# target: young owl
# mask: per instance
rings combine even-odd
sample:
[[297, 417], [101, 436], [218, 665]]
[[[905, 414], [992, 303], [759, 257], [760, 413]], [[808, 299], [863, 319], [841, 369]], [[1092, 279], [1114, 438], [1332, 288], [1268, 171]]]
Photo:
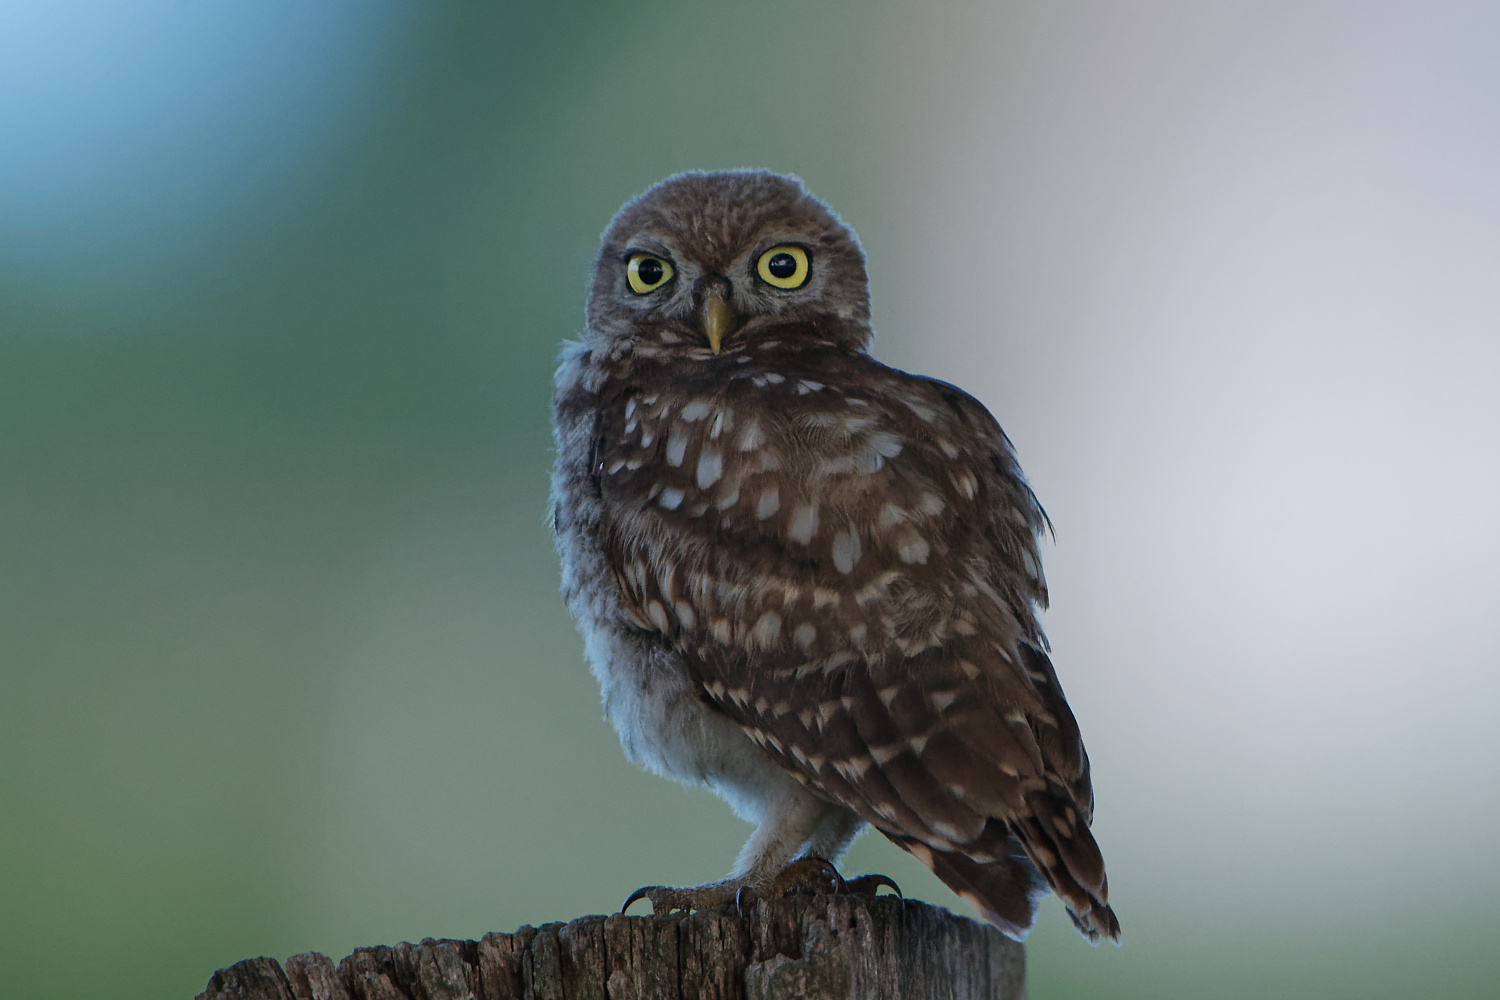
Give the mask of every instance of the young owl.
[[715, 906], [747, 889], [763, 894], [820, 876], [868, 823], [921, 861], [985, 917], [1018, 940], [1033, 927], [1039, 897], [1051, 888], [1089, 940], [1118, 939], [1101, 854], [1090, 832], [1092, 796], [1087, 757], [1036, 618], [1047, 597], [1036, 544], [1047, 522], [1000, 427], [981, 404], [953, 386], [883, 366], [866, 352], [871, 336], [865, 260], [854, 233], [795, 179], [762, 172], [678, 174], [622, 207], [605, 232], [593, 275], [583, 338], [566, 346], [555, 382], [554, 518], [564, 591], [627, 758], [653, 772], [710, 788], [757, 826], [726, 879], [701, 887], [640, 889], [658, 910]]

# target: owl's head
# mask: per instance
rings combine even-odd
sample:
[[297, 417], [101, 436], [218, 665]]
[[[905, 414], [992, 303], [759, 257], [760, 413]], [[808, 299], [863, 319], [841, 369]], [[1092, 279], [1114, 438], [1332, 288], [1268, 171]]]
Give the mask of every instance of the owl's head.
[[870, 338], [868, 292], [864, 257], [855, 234], [793, 177], [758, 171], [678, 174], [661, 182], [622, 207], [605, 232], [591, 285], [587, 316], [590, 335], [606, 339], [645, 338], [697, 352], [735, 351], [769, 337], [773, 328], [782, 346], [836, 346], [863, 350]]

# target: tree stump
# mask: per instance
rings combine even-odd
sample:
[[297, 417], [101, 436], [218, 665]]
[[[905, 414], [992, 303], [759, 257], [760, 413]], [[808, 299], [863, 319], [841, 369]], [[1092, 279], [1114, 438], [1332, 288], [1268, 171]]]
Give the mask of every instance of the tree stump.
[[970, 1000], [1014, 1000], [1025, 997], [1023, 947], [994, 928], [920, 902], [884, 896], [794, 896], [752, 904], [742, 917], [733, 907], [658, 916], [593, 916], [485, 936], [481, 941], [435, 940], [359, 949], [337, 964], [317, 952], [291, 956], [284, 967], [271, 958], [248, 959], [215, 973], [197, 1000], [628, 1000], [866, 1000]]

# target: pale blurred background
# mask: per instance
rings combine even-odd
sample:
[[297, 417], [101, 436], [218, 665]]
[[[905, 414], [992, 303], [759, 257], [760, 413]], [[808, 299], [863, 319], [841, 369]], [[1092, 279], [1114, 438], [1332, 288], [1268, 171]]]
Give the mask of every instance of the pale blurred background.
[[[1492, 3], [472, 3], [257, 0], [0, 2], [0, 993], [7, 997], [190, 998], [214, 969], [244, 957], [487, 932], [614, 909], [639, 884], [716, 878], [749, 832], [720, 802], [630, 769], [605, 722], [564, 607], [545, 521], [550, 367], [559, 341], [577, 332], [596, 236], [622, 201], [674, 170], [753, 165], [798, 173], [859, 231], [869, 254], [881, 359], [961, 383], [997, 413], [1057, 526], [1048, 631], [1096, 767], [1097, 821], [1126, 944], [1091, 950], [1052, 900], [1028, 946], [1033, 997], [1495, 997], [1500, 971], [1493, 921], [1500, 833], [1500, 8]], [[911, 860], [873, 835], [857, 844], [850, 867], [891, 873], [911, 894], [967, 911]]]

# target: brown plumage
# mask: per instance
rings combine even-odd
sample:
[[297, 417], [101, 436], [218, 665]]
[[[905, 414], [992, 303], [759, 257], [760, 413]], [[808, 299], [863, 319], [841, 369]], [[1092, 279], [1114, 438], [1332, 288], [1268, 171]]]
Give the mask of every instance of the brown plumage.
[[1088, 829], [1093, 807], [1087, 756], [1049, 658], [1035, 612], [1047, 599], [1036, 545], [1046, 517], [1022, 476], [1010, 443], [982, 404], [952, 386], [889, 368], [871, 358], [863, 256], [851, 232], [794, 180], [759, 172], [672, 177], [625, 207], [607, 230], [594, 277], [586, 336], [564, 353], [555, 401], [558, 454], [553, 497], [564, 584], [628, 756], [659, 773], [711, 786], [760, 826], [728, 880], [695, 890], [662, 890], [657, 905], [707, 905], [739, 885], [758, 887], [803, 853], [837, 857], [865, 822], [920, 859], [985, 917], [1018, 938], [1033, 926], [1038, 895], [1055, 890], [1086, 937], [1119, 939], [1100, 853]]

